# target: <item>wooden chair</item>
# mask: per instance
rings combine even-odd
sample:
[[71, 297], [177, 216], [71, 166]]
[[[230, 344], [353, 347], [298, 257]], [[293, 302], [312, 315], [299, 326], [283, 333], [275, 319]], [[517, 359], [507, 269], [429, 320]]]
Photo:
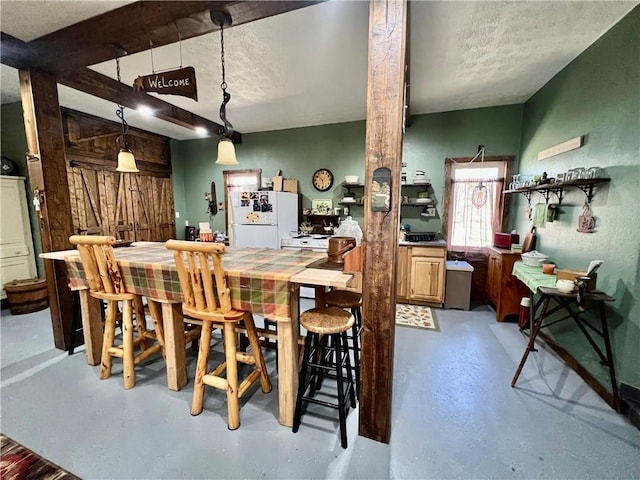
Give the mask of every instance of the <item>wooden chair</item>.
[[[233, 431], [240, 426], [239, 407], [239, 400], [259, 378], [262, 391], [267, 394], [273, 389], [267, 372], [259, 340], [251, 312], [236, 310], [231, 307], [230, 295], [226, 283], [222, 259], [225, 249], [224, 244], [170, 240], [165, 243], [167, 248], [174, 251], [174, 256], [183, 295], [183, 314], [202, 321], [200, 341], [191, 411], [191, 415], [198, 415], [203, 411], [204, 389], [205, 385], [223, 390], [227, 392], [228, 428]], [[208, 365], [212, 328], [222, 326], [225, 360], [209, 372]], [[238, 351], [236, 325], [243, 321], [251, 348], [251, 353]], [[250, 374], [239, 385], [238, 376], [238, 362], [255, 366]], [[226, 378], [221, 376], [226, 370]]]
[[[113, 236], [98, 236], [74, 235], [69, 239], [72, 244], [77, 246], [89, 286], [90, 295], [107, 303], [101, 360], [100, 378], [105, 379], [111, 377], [112, 357], [122, 358], [124, 383], [125, 390], [135, 386], [135, 366], [155, 353], [160, 352], [164, 355], [162, 322], [159, 316], [152, 315], [154, 331], [147, 331], [142, 296], [126, 292], [120, 269], [113, 251], [113, 245], [116, 241]], [[115, 333], [119, 302], [122, 302], [122, 345], [115, 345]], [[134, 339], [134, 313], [138, 334]], [[136, 347], [140, 347], [140, 353], [136, 354]], [[157, 341], [155, 345], [150, 344]]]

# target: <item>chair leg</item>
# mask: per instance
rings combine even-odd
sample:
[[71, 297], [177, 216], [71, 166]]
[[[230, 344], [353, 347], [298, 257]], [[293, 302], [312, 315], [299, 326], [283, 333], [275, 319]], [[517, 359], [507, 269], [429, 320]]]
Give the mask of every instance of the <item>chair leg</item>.
[[104, 335], [102, 349], [101, 360], [100, 379], [106, 379], [111, 376], [112, 364], [112, 357], [109, 351], [109, 349], [113, 347], [114, 343], [116, 323], [116, 318], [118, 306], [116, 301], [109, 301], [107, 304], [107, 311], [105, 320]]
[[299, 376], [299, 382], [293, 423], [292, 430], [294, 434], [298, 431], [301, 421], [303, 397], [306, 389], [306, 381], [309, 357], [311, 353], [311, 346], [313, 339], [318, 335], [308, 331], [304, 345], [304, 354]]
[[[347, 448], [346, 419], [344, 392], [343, 382], [342, 351], [343, 346], [348, 359], [349, 352], [346, 343], [346, 334], [342, 333], [340, 334], [333, 334], [332, 336], [335, 349], [336, 361], [337, 390], [338, 392], [338, 404], [339, 422], [342, 448]], [[349, 373], [349, 368], [346, 369]]]
[[135, 374], [134, 370], [135, 366], [134, 355], [133, 324], [133, 310], [132, 301], [127, 300], [123, 302], [123, 313], [122, 317], [123, 327], [123, 365], [124, 387], [125, 389], [129, 389], [135, 387]]
[[352, 342], [354, 358], [355, 387], [356, 395], [359, 401], [360, 381], [360, 357], [359, 334], [359, 330], [356, 321], [352, 328]]
[[227, 397], [228, 419], [228, 426], [229, 430], [235, 430], [240, 426], [238, 392], [238, 372], [236, 352], [237, 352], [235, 323], [231, 322], [225, 322], [223, 328], [225, 357], [226, 361]]
[[260, 378], [261, 388], [263, 393], [268, 393], [272, 391], [272, 386], [266, 367], [260, 343], [255, 326], [252, 314], [248, 311], [243, 319], [247, 330], [247, 334], [255, 362], [255, 366], [260, 372]]
[[199, 415], [203, 409], [204, 389], [203, 376], [207, 373], [208, 367], [209, 352], [211, 347], [212, 326], [212, 322], [204, 320], [202, 325], [196, 371], [194, 382], [194, 389], [191, 410], [191, 415]]
[[143, 351], [150, 347], [149, 343], [149, 339], [147, 337], [146, 318], [144, 306], [142, 301], [142, 297], [136, 296], [133, 301], [136, 328], [137, 328], [140, 341], [140, 346]]
[[148, 303], [149, 309], [153, 322], [156, 339], [161, 347], [161, 352], [164, 359], [166, 359], [165, 346], [163, 326], [162, 314], [161, 309], [158, 303], [152, 300], [148, 299]]

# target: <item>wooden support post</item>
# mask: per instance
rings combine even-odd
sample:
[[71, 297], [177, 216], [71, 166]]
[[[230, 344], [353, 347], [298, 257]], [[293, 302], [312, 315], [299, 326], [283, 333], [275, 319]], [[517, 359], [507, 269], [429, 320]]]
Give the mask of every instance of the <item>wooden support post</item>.
[[[402, 155], [402, 124], [404, 104], [403, 98], [407, 14], [407, 0], [381, 0], [370, 2], [369, 60], [366, 137], [364, 267], [362, 295], [363, 299], [363, 326], [361, 360], [361, 385], [359, 434], [378, 441], [388, 443], [390, 439], [395, 325], [396, 272], [400, 195], [400, 179]], [[391, 181], [389, 212], [372, 211], [372, 184], [374, 171], [382, 167], [389, 168]]]
[[[37, 194], [40, 204], [40, 233], [43, 252], [48, 252], [73, 248], [67, 239], [73, 234], [73, 226], [67, 177], [62, 125], [57, 90], [56, 78], [52, 74], [34, 70], [20, 70], [19, 74], [27, 147], [27, 161], [29, 180], [32, 190], [29, 195], [30, 199]], [[50, 310], [56, 348], [67, 350], [68, 334], [73, 314], [73, 298], [67, 284], [67, 275], [53, 266], [53, 262], [45, 262], [47, 285], [51, 306]]]

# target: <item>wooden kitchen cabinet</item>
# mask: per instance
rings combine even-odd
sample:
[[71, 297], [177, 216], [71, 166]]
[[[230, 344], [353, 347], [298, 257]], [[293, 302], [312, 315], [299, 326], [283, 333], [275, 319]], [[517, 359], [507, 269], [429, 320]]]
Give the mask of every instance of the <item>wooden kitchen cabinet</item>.
[[442, 306], [444, 300], [444, 293], [446, 262], [446, 247], [409, 246], [411, 247], [399, 246], [397, 281], [397, 302], [404, 303], [426, 304]]
[[400, 246], [398, 251], [397, 264], [397, 285], [396, 296], [398, 300], [402, 299], [405, 300], [408, 298], [409, 284], [408, 268], [409, 262], [409, 247]]
[[487, 273], [486, 292], [489, 302], [495, 307], [496, 313], [496, 320], [502, 322], [509, 315], [518, 315], [519, 311], [519, 306], [521, 298], [530, 294], [529, 290], [512, 275], [513, 264], [521, 259], [520, 254], [510, 252], [510, 250], [493, 247], [489, 247], [488, 252], [488, 266]]

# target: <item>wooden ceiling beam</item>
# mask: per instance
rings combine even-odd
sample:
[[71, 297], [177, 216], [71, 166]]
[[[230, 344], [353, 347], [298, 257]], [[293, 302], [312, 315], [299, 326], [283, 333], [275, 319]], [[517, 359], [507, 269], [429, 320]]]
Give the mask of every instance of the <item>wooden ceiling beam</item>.
[[[187, 128], [194, 129], [198, 127], [203, 127], [212, 135], [221, 135], [224, 129], [222, 125], [195, 114], [150, 95], [137, 91], [133, 88], [109, 77], [87, 68], [83, 68], [79, 71], [58, 73], [57, 78], [58, 83], [117, 104], [119, 103], [129, 108], [136, 109], [141, 103], [154, 110], [154, 117]], [[241, 133], [234, 131], [231, 137], [232, 141], [237, 144], [243, 142]]]
[[232, 16], [232, 26], [236, 26], [319, 3], [324, 0], [297, 1], [139, 1], [86, 20], [28, 42], [29, 66], [52, 72], [71, 71], [87, 66], [113, 59], [116, 55], [115, 46], [120, 47], [130, 54], [148, 50], [151, 43], [154, 48], [174, 43], [178, 41], [210, 33], [219, 29], [210, 19], [210, 10], [222, 10]]
[[[221, 135], [224, 129], [222, 125], [195, 114], [143, 92], [137, 92], [134, 88], [87, 68], [82, 68], [77, 71], [71, 72], [62, 72], [55, 74], [57, 82], [66, 86], [114, 103], [120, 103], [129, 108], [136, 109], [139, 104], [143, 103], [154, 110], [154, 116], [165, 121], [194, 130], [198, 127], [203, 127], [212, 135]], [[29, 49], [28, 44], [2, 32], [0, 36], [1, 43], [2, 63], [21, 70], [29, 70], [30, 68], [24, 65], [25, 54]], [[237, 144], [242, 143], [242, 136], [240, 132], [234, 131], [231, 137], [232, 141]]]

